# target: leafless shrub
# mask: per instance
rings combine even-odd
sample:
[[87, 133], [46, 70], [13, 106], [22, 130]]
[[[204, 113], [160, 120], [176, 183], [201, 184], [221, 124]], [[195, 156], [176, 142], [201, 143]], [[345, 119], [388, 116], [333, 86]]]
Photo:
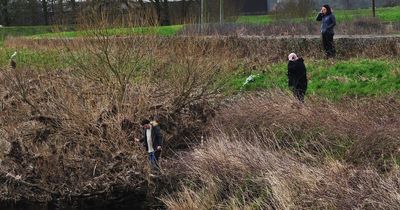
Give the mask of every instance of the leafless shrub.
[[337, 28], [338, 28], [338, 33], [343, 34], [355, 35], [356, 34], [388, 34], [395, 33], [395, 31], [394, 30], [390, 31], [386, 30], [386, 25], [382, 23], [382, 22], [375, 18], [360, 18], [348, 22], [344, 22], [339, 24]]
[[[122, 186], [124, 190], [133, 190], [142, 185], [146, 182], [146, 161], [140, 158], [141, 154], [139, 147], [127, 141], [126, 135], [121, 129], [119, 123], [123, 115], [111, 109], [112, 93], [106, 87], [99, 84], [72, 77], [65, 73], [60, 72], [41, 74], [25, 69], [20, 69], [14, 72], [7, 72], [0, 88], [8, 94], [2, 99], [5, 103], [0, 123], [3, 131], [7, 133], [6, 141], [11, 143], [11, 149], [1, 164], [0, 178], [5, 181], [1, 189], [2, 200], [10, 199], [36, 201], [42, 202], [52, 200], [54, 196], [63, 199], [70, 197], [74, 199], [81, 199], [88, 198], [94, 195], [105, 196], [113, 187]], [[15, 82], [17, 77], [20, 82]]]
[[[148, 166], [146, 156], [141, 147], [130, 141], [133, 137], [140, 137], [141, 129], [137, 124], [144, 118], [157, 114], [161, 117], [161, 123], [166, 129], [165, 137], [166, 147], [183, 142], [188, 138], [201, 134], [201, 129], [213, 114], [212, 103], [218, 101], [221, 84], [216, 82], [226, 71], [229, 62], [218, 62], [212, 59], [224, 57], [215, 53], [222, 49], [214, 45], [211, 51], [208, 47], [208, 42], [189, 42], [175, 46], [176, 54], [162, 54], [168, 51], [153, 48], [152, 37], [125, 37], [120, 39], [109, 37], [102, 24], [97, 28], [92, 29], [93, 37], [81, 42], [83, 48], [66, 48], [67, 52], [74, 57], [74, 68], [40, 73], [30, 69], [18, 68], [14, 71], [2, 70], [2, 79], [0, 87], [2, 108], [0, 126], [7, 135], [6, 141], [11, 145], [2, 162], [0, 169], [0, 178], [5, 184], [0, 189], [0, 197], [3, 201], [8, 199], [43, 202], [59, 200], [71, 200], [102, 198], [106, 201], [116, 199], [117, 193], [134, 192], [140, 188], [149, 191]], [[159, 45], [162, 39], [153, 42]]]
[[72, 60], [74, 71], [79, 75], [86, 77], [87, 79], [102, 83], [115, 88], [118, 93], [118, 98], [115, 99], [115, 103], [119, 106], [124, 100], [126, 90], [133, 80], [147, 65], [152, 59], [152, 43], [155, 43], [147, 37], [146, 42], [138, 36], [127, 37], [122, 39], [112, 36], [112, 27], [121, 25], [120, 20], [116, 20], [109, 18], [107, 13], [100, 12], [99, 14], [95, 11], [91, 11], [80, 19], [79, 28], [85, 37], [89, 37], [82, 42], [78, 51], [73, 45], [70, 49], [68, 40], [64, 40], [64, 47], [69, 54], [68, 58]]
[[285, 1], [281, 1], [277, 4], [272, 13], [271, 13], [274, 18], [281, 19], [287, 19], [296, 17], [300, 17], [304, 18], [309, 17], [315, 7], [315, 3], [316, 4], [314, 0], [301, 0], [303, 1], [297, 0], [287, 0]]

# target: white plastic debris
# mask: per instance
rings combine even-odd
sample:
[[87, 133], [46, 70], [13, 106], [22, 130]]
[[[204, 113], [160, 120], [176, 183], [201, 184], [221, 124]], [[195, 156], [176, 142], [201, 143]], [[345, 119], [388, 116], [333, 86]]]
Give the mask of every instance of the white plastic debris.
[[242, 89], [244, 87], [249, 83], [254, 82], [257, 77], [259, 77], [259, 74], [255, 75], [251, 74], [253, 75], [251, 75], [248, 77], [246, 79], [242, 86]]
[[11, 55], [10, 59], [12, 60], [16, 57], [17, 53], [17, 51], [16, 51]]

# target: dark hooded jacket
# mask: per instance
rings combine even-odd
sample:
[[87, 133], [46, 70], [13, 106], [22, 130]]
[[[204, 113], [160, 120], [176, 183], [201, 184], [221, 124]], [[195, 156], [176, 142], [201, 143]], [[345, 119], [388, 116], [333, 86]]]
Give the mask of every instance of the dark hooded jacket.
[[[153, 145], [154, 150], [156, 151], [158, 146], [162, 146], [163, 142], [162, 135], [161, 136], [161, 131], [160, 127], [158, 123], [154, 121], [153, 121], [150, 123], [152, 126], [151, 134]], [[148, 150], [148, 146], [146, 133], [146, 129], [143, 129], [143, 136], [140, 140], [140, 142], [142, 142], [146, 148], [146, 150]]]
[[334, 15], [332, 13], [331, 8], [327, 5], [322, 6], [325, 7], [327, 10], [327, 12], [325, 16], [323, 13], [319, 13], [316, 19], [318, 21], [322, 21], [321, 26], [321, 33], [326, 34], [334, 34], [334, 28], [336, 25], [336, 19]]
[[307, 88], [307, 82], [306, 69], [303, 58], [299, 58], [295, 61], [289, 61], [288, 66], [288, 73], [287, 71], [288, 79], [288, 86], [293, 89], [299, 89], [306, 90]]

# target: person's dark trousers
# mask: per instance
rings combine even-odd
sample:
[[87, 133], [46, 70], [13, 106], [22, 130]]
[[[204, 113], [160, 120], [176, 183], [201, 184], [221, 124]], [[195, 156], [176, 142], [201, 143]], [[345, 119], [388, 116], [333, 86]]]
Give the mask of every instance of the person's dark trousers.
[[335, 51], [333, 40], [334, 34], [328, 33], [322, 33], [322, 36], [323, 46], [327, 57], [335, 57], [336, 52]]
[[301, 89], [294, 89], [293, 92], [294, 96], [301, 102], [304, 103], [304, 99], [306, 91], [307, 90]]
[[159, 166], [158, 162], [160, 158], [161, 154], [161, 150], [157, 150], [157, 151], [149, 153], [149, 159], [151, 166], [152, 170], [159, 170]]

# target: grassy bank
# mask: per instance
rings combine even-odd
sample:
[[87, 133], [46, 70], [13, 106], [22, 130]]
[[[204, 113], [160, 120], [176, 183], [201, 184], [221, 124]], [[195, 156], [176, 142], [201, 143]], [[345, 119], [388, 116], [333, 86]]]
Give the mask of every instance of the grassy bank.
[[18, 54], [16, 60], [18, 64], [18, 67], [23, 68], [33, 68], [38, 71], [47, 70], [51, 71], [58, 69], [64, 69], [70, 66], [70, 64], [68, 61], [68, 56], [59, 52], [54, 50], [44, 51], [35, 51], [23, 49], [18, 50], [12, 49], [0, 48], [0, 66], [7, 66], [9, 63], [9, 59], [12, 54], [16, 51], [18, 51]]
[[[364, 17], [372, 17], [372, 13], [371, 9], [358, 9], [356, 10], [334, 10], [334, 13], [338, 22], [348, 21]], [[386, 22], [400, 22], [400, 7], [383, 7], [376, 9], [376, 17], [380, 20]], [[240, 16], [236, 22], [243, 24], [268, 24], [275, 21], [281, 19], [277, 19], [274, 15], [260, 15], [258, 16]], [[309, 17], [292, 19], [292, 21], [299, 22], [306, 20], [315, 20], [317, 12], [316, 10], [314, 14], [310, 15]]]
[[[308, 88], [308, 95], [319, 96], [325, 97], [334, 100], [340, 99], [346, 97], [363, 97], [389, 95], [399, 93], [400, 89], [400, 69], [396, 61], [386, 60], [351, 59], [346, 61], [336, 61], [316, 60], [306, 61], [309, 81]], [[249, 91], [276, 88], [283, 89], [287, 89], [287, 63], [280, 63], [271, 65], [260, 71], [254, 71], [249, 73], [247, 69], [243, 69], [232, 76], [228, 85], [228, 90], [236, 92], [243, 90]], [[250, 75], [254, 75], [254, 80], [246, 85], [243, 85]]]
[[[114, 28], [105, 30], [101, 33], [103, 33], [109, 36], [118, 36], [141, 35], [151, 35], [168, 36], [172, 36], [176, 34], [182, 27], [182, 25], [175, 25], [171, 26], [148, 27], [123, 28]], [[36, 38], [60, 38], [60, 37], [64, 38], [85, 37], [92, 36], [94, 32], [88, 31], [67, 31], [69, 32], [51, 33], [41, 34], [33, 36], [31, 37]]]
[[[55, 28], [52, 26], [20, 26], [18, 27], [4, 27], [0, 28], [0, 46], [3, 46], [4, 39], [8, 36], [16, 37], [17, 36], [25, 36], [34, 38], [38, 39], [45, 38], [66, 38], [83, 37], [92, 36], [94, 32], [88, 31], [76, 31], [72, 26], [61, 29], [63, 32], [54, 32]], [[148, 27], [122, 28], [111, 28], [102, 32], [110, 36], [118, 36], [141, 35], [150, 35], [169, 36], [173, 36], [184, 26], [180, 25], [174, 25], [172, 26]]]
[[[6, 37], [26, 36], [31, 36], [41, 34], [45, 34], [52, 33], [54, 28], [52, 27], [54, 26], [15, 26], [11, 27], [1, 27], [0, 30], [0, 47], [3, 46], [3, 41], [4, 41]], [[73, 30], [73, 28], [68, 26], [64, 28], [66, 29], [64, 30]]]
[[[336, 100], [348, 97], [376, 97], [388, 95], [393, 95], [400, 92], [400, 68], [398, 65], [398, 60], [380, 59], [358, 59], [354, 58], [349, 60], [306, 60], [309, 81], [307, 94], [310, 96], [325, 97], [332, 100]], [[278, 88], [282, 90], [287, 90], [287, 63], [278, 63], [265, 65], [257, 70], [250, 69], [250, 67], [241, 65], [240, 61], [236, 61], [236, 66], [230, 70], [231, 74], [224, 90], [226, 94], [237, 93], [241, 91], [245, 91], [264, 90]], [[17, 61], [19, 66], [25, 68], [32, 68], [44, 70], [61, 69], [68, 68], [74, 65], [69, 62], [71, 54], [56, 53], [53, 51], [42, 51], [20, 50], [18, 56]], [[8, 65], [8, 59], [15, 50], [10, 49], [0, 49], [0, 64], [3, 66]], [[254, 80], [245, 85], [243, 84], [250, 75], [253, 75]]]
[[[375, 97], [398, 94], [400, 90], [400, 68], [398, 65], [398, 60], [380, 59], [358, 59], [354, 58], [349, 60], [306, 60], [309, 81], [307, 94], [310, 96], [325, 97], [332, 100], [336, 100], [348, 97]], [[265, 90], [278, 88], [282, 90], [287, 90], [287, 63], [278, 63], [265, 65], [257, 70], [250, 69], [250, 67], [241, 65], [240, 61], [236, 61], [236, 66], [229, 70], [231, 74], [224, 90], [226, 94], [236, 93], [243, 91]], [[19, 66], [25, 68], [32, 68], [44, 70], [61, 69], [72, 67], [70, 54], [56, 53], [53, 51], [42, 51], [20, 50], [17, 61]], [[0, 49], [0, 65], [8, 65], [8, 59], [14, 51], [10, 49]], [[254, 80], [245, 85], [243, 85], [250, 75], [253, 75]]]
[[1, 27], [0, 30], [0, 38], [4, 39], [7, 36], [29, 36], [38, 34], [42, 34], [52, 32], [52, 26], [14, 26], [12, 27]]

